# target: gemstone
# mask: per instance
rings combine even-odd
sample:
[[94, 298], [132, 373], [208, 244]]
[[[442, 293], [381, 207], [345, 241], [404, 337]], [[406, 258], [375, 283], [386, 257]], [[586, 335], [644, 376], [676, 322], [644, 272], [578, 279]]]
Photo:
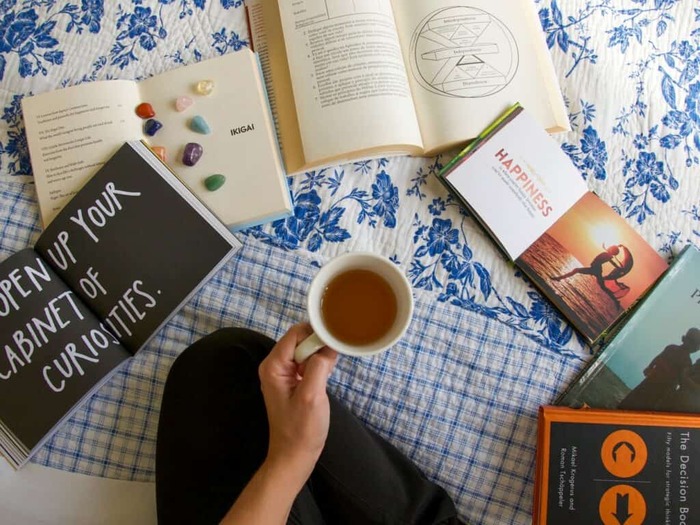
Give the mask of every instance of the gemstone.
[[210, 134], [211, 130], [208, 124], [202, 116], [198, 115], [192, 118], [190, 122], [190, 129], [198, 133], [205, 134]]
[[205, 179], [204, 183], [206, 187], [210, 191], [215, 191], [222, 187], [226, 180], [225, 176], [221, 174], [215, 174], [210, 176]]
[[176, 99], [175, 103], [175, 107], [178, 112], [184, 111], [192, 105], [194, 101], [190, 97], [186, 96], [181, 96]]
[[191, 142], [187, 143], [184, 149], [182, 160], [183, 164], [190, 166], [194, 166], [200, 159], [203, 153], [203, 147], [197, 143]]
[[144, 127], [144, 132], [150, 136], [154, 136], [163, 126], [161, 122], [155, 119], [151, 118], [145, 122]]
[[154, 153], [164, 162], [166, 162], [166, 148], [161, 146], [152, 146], [151, 148]]
[[202, 80], [197, 83], [195, 87], [196, 92], [201, 95], [209, 95], [213, 90], [214, 86], [214, 82], [211, 80]]
[[135, 111], [138, 116], [143, 119], [149, 119], [155, 116], [155, 111], [150, 103], [145, 102], [140, 104], [136, 107]]

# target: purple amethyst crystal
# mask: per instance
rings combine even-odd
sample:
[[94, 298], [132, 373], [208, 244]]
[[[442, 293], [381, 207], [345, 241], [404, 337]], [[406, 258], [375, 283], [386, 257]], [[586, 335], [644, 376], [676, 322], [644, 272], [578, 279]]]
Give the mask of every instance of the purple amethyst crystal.
[[183, 154], [182, 161], [185, 165], [190, 166], [194, 166], [200, 159], [203, 153], [203, 148], [199, 143], [191, 142], [186, 144]]

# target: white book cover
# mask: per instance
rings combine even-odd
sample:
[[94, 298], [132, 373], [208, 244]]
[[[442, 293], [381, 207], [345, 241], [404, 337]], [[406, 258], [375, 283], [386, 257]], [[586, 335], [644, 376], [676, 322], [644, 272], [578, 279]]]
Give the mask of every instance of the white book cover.
[[508, 124], [486, 138], [474, 151], [459, 162], [444, 177], [455, 190], [460, 194], [500, 243], [511, 259], [515, 260], [588, 191], [586, 183], [568, 157], [535, 119], [525, 111], [520, 111]]

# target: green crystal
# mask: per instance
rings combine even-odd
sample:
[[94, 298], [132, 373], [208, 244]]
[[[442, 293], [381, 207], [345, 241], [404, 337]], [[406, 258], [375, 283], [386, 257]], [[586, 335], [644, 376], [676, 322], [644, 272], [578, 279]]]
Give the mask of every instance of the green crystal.
[[210, 191], [215, 191], [222, 187], [226, 180], [225, 176], [221, 174], [215, 174], [210, 176], [205, 179], [204, 183], [206, 187]]

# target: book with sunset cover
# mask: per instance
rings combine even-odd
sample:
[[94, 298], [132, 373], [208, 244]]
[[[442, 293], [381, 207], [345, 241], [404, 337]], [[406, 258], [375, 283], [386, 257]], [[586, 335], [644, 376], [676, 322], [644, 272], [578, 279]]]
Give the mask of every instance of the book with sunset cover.
[[439, 172], [438, 178], [475, 216], [503, 251], [540, 289], [590, 343], [598, 341], [640, 298], [668, 267], [667, 263], [634, 229], [607, 204], [588, 189], [586, 182], [560, 146], [521, 105], [515, 104]]
[[532, 525], [633, 525], [700, 524], [700, 509], [697, 498], [697, 486], [700, 481], [700, 419], [696, 415], [571, 408], [546, 406], [540, 408]]

